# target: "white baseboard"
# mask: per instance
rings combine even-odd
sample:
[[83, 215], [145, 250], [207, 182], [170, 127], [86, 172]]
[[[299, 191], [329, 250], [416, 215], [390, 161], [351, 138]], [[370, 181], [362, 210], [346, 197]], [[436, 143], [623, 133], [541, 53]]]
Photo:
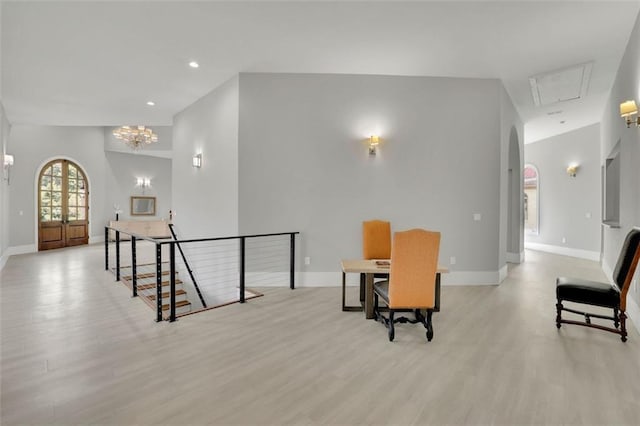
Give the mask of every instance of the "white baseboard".
[[104, 243], [105, 237], [104, 235], [98, 235], [96, 236], [90, 236], [89, 239], [88, 244]]
[[15, 255], [30, 253], [37, 252], [37, 248], [35, 244], [30, 244], [28, 245], [16, 246], [7, 248], [0, 258], [0, 270], [2, 270], [7, 262], [10, 256]]
[[452, 271], [441, 275], [441, 279], [442, 285], [498, 285], [502, 281], [501, 276], [506, 277], [507, 271], [506, 265], [498, 271]]
[[25, 245], [10, 247], [6, 250], [6, 252], [9, 256], [22, 254], [31, 253], [37, 252], [37, 246], [34, 244], [27, 244], [29, 245]]
[[579, 258], [596, 261], [600, 261], [600, 252], [557, 246], [539, 243], [525, 242], [525, 248], [540, 251]]
[[507, 252], [506, 255], [506, 261], [509, 263], [514, 263], [519, 264], [523, 262], [524, 260], [524, 251], [519, 253], [515, 253]]
[[[441, 275], [442, 279], [442, 285], [497, 285], [507, 277], [508, 269], [506, 265], [498, 271], [455, 271], [447, 273]], [[337, 287], [342, 285], [342, 272], [295, 272], [295, 287]], [[247, 272], [246, 277], [247, 287], [284, 287], [289, 285], [289, 272]], [[349, 272], [346, 276], [346, 282], [347, 286], [359, 286], [359, 274]]]

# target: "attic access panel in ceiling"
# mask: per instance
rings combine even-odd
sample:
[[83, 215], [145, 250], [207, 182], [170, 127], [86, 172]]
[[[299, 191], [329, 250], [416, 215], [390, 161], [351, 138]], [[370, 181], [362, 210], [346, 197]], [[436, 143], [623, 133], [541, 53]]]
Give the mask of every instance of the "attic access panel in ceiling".
[[592, 66], [592, 62], [590, 62], [555, 71], [539, 74], [529, 78], [533, 99], [536, 106], [542, 106], [584, 98], [587, 92]]

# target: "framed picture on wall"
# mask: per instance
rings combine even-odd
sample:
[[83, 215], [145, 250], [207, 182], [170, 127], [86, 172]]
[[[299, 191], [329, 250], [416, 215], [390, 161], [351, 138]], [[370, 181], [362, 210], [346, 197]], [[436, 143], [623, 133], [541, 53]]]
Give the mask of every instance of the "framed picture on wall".
[[131, 216], [144, 215], [155, 215], [156, 197], [146, 196], [130, 196], [131, 204]]

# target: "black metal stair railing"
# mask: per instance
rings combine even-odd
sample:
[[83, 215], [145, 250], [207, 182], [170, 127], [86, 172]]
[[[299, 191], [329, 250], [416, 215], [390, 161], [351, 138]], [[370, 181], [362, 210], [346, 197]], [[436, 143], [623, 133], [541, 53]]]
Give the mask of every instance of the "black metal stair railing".
[[[204, 310], [236, 302], [245, 303], [248, 292], [250, 297], [261, 296], [252, 290], [246, 290], [248, 281], [259, 287], [265, 285], [279, 285], [286, 277], [284, 270], [288, 269], [289, 289], [295, 289], [295, 236], [300, 232], [292, 232], [178, 240], [171, 223], [169, 227], [173, 239], [156, 239], [106, 226], [105, 231], [105, 270], [109, 270], [110, 243], [115, 244], [115, 270], [116, 282], [122, 279], [130, 280], [133, 297], [139, 296], [138, 280], [141, 276], [145, 279], [155, 277], [154, 284], [144, 284], [148, 303], [153, 303], [156, 313], [156, 322], [165, 319], [171, 322], [177, 320], [177, 284], [184, 285], [182, 281], [176, 278], [180, 271], [187, 271], [202, 306], [199, 310]], [[131, 239], [131, 266], [122, 266], [122, 234]], [[122, 268], [131, 268], [131, 276], [121, 276]], [[176, 245], [180, 254], [181, 265], [177, 265], [176, 252]], [[215, 304], [218, 296], [228, 298]], [[163, 285], [169, 287], [168, 294], [162, 290]], [[213, 303], [205, 303], [213, 294]], [[185, 297], [185, 290], [181, 289], [181, 297]], [[154, 295], [147, 293], [152, 289], [156, 291]], [[168, 297], [169, 301], [168, 305], [162, 302]], [[163, 312], [168, 310], [168, 316], [164, 317]], [[146, 255], [148, 260], [139, 260]], [[231, 296], [235, 291], [236, 295], [235, 299]], [[110, 232], [115, 236], [109, 239]]]
[[[177, 240], [178, 240], [173, 225], [173, 223], [169, 223], [168, 226], [174, 241], [176, 241], [175, 245], [177, 246], [190, 277], [195, 289], [202, 304], [206, 309], [207, 305], [201, 291], [194, 276], [193, 271], [190, 266], [188, 262], [180, 244]], [[173, 251], [173, 244], [172, 246], [171, 246]], [[169, 255], [172, 257], [175, 255]]]

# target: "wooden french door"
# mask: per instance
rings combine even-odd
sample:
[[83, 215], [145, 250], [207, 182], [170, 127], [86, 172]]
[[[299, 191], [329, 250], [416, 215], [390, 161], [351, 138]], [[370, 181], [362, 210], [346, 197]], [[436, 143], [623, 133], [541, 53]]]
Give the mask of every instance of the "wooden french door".
[[38, 197], [39, 225], [38, 232], [39, 250], [44, 250], [84, 244], [88, 243], [88, 198], [89, 193], [87, 179], [81, 168], [70, 160], [56, 159], [46, 164], [40, 172], [38, 185], [39, 191]]

